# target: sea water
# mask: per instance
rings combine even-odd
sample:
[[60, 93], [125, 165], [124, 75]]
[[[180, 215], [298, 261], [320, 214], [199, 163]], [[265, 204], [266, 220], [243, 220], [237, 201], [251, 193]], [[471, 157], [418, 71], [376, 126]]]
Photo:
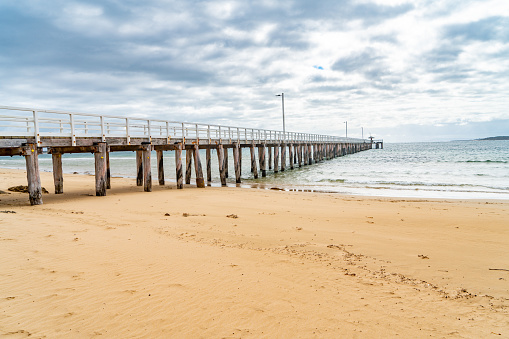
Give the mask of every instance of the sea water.
[[[242, 186], [246, 187], [335, 193], [372, 196], [429, 198], [488, 199], [509, 199], [509, 141], [456, 141], [454, 142], [419, 143], [384, 143], [384, 149], [374, 149], [324, 161], [319, 163], [290, 170], [288, 152], [287, 157], [286, 171], [273, 174], [272, 170], [268, 172], [266, 178], [254, 179], [250, 169], [250, 149], [242, 149]], [[112, 176], [136, 178], [135, 152], [110, 152], [110, 164]], [[92, 154], [64, 154], [63, 159], [63, 173], [94, 174], [94, 162]], [[164, 152], [165, 179], [171, 184], [175, 182], [175, 166], [174, 151]], [[0, 157], [0, 168], [25, 169], [24, 157], [15, 157]], [[212, 149], [212, 186], [219, 186], [219, 177], [216, 152]], [[39, 166], [41, 171], [52, 171], [51, 155], [43, 154], [39, 156]], [[235, 186], [232, 152], [229, 148], [229, 171], [228, 186]], [[158, 183], [155, 152], [152, 154], [152, 173], [154, 184]], [[205, 173], [205, 151], [201, 149], [200, 154], [203, 168]], [[183, 152], [183, 164], [185, 168], [185, 152]]]

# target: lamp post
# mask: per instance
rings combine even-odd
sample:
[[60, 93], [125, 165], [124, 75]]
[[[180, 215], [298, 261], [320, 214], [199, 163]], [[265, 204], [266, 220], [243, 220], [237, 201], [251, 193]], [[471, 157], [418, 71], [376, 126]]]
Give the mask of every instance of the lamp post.
[[363, 127], [361, 127], [362, 133], [362, 139], [364, 139], [363, 136]]
[[348, 133], [347, 125], [347, 121], [343, 122], [345, 123], [345, 128], [346, 138], [348, 138], [347, 131]]
[[282, 99], [282, 109], [283, 125], [283, 139], [285, 142], [286, 138], [285, 127], [285, 123], [284, 106], [284, 93], [282, 93], [275, 96], [283, 98]]

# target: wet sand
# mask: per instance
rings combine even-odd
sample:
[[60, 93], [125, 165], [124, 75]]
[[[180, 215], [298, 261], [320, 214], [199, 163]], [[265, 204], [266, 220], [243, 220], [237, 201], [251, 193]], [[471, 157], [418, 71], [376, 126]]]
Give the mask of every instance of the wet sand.
[[[489, 201], [424, 200], [343, 196], [339, 195], [235, 188], [176, 189], [175, 185], [153, 186], [153, 192], [147, 193], [131, 179], [113, 178], [107, 197], [94, 197], [94, 176], [64, 175], [64, 195], [44, 194], [44, 206], [29, 206], [26, 193], [0, 194], [0, 334], [7, 338], [106, 337], [136, 338], [191, 337], [217, 338], [302, 337], [337, 338], [396, 337], [509, 337], [509, 201]], [[16, 185], [27, 185], [24, 171], [0, 170], [0, 191]], [[43, 186], [53, 192], [52, 173], [41, 173]]]

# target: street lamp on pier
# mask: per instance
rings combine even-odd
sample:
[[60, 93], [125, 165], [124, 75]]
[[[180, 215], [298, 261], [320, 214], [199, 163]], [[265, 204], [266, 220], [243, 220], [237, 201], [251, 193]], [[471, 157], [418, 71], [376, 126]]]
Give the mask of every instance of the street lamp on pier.
[[345, 123], [345, 130], [346, 138], [348, 138], [347, 131], [348, 133], [347, 122], [348, 121], [343, 122]]
[[282, 99], [282, 109], [283, 125], [283, 139], [285, 142], [286, 138], [285, 127], [285, 123], [284, 106], [284, 93], [282, 93], [275, 96], [283, 98]]

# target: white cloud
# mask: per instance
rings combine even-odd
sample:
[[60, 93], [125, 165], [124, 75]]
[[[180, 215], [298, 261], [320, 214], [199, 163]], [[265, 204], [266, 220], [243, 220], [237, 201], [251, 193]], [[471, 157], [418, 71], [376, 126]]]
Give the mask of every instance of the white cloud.
[[0, 3], [0, 76], [4, 79], [0, 86], [0, 102], [6, 105], [109, 112], [117, 114], [158, 115], [165, 116], [170, 111], [174, 120], [193, 120], [273, 128], [273, 121], [279, 121], [280, 103], [274, 95], [285, 91], [288, 129], [336, 134], [346, 119], [352, 128], [363, 127], [374, 132], [405, 124], [444, 124], [444, 130], [454, 122], [470, 123], [503, 118], [509, 103], [507, 78], [509, 63], [508, 2], [499, 0], [459, 2], [455, 1], [415, 1], [383, 0], [310, 2], [299, 0], [279, 2], [261, 1], [254, 3], [238, 1], [167, 1], [151, 0], [135, 3], [115, 0], [78, 2], [59, 1], [51, 2], [19, 0]]

